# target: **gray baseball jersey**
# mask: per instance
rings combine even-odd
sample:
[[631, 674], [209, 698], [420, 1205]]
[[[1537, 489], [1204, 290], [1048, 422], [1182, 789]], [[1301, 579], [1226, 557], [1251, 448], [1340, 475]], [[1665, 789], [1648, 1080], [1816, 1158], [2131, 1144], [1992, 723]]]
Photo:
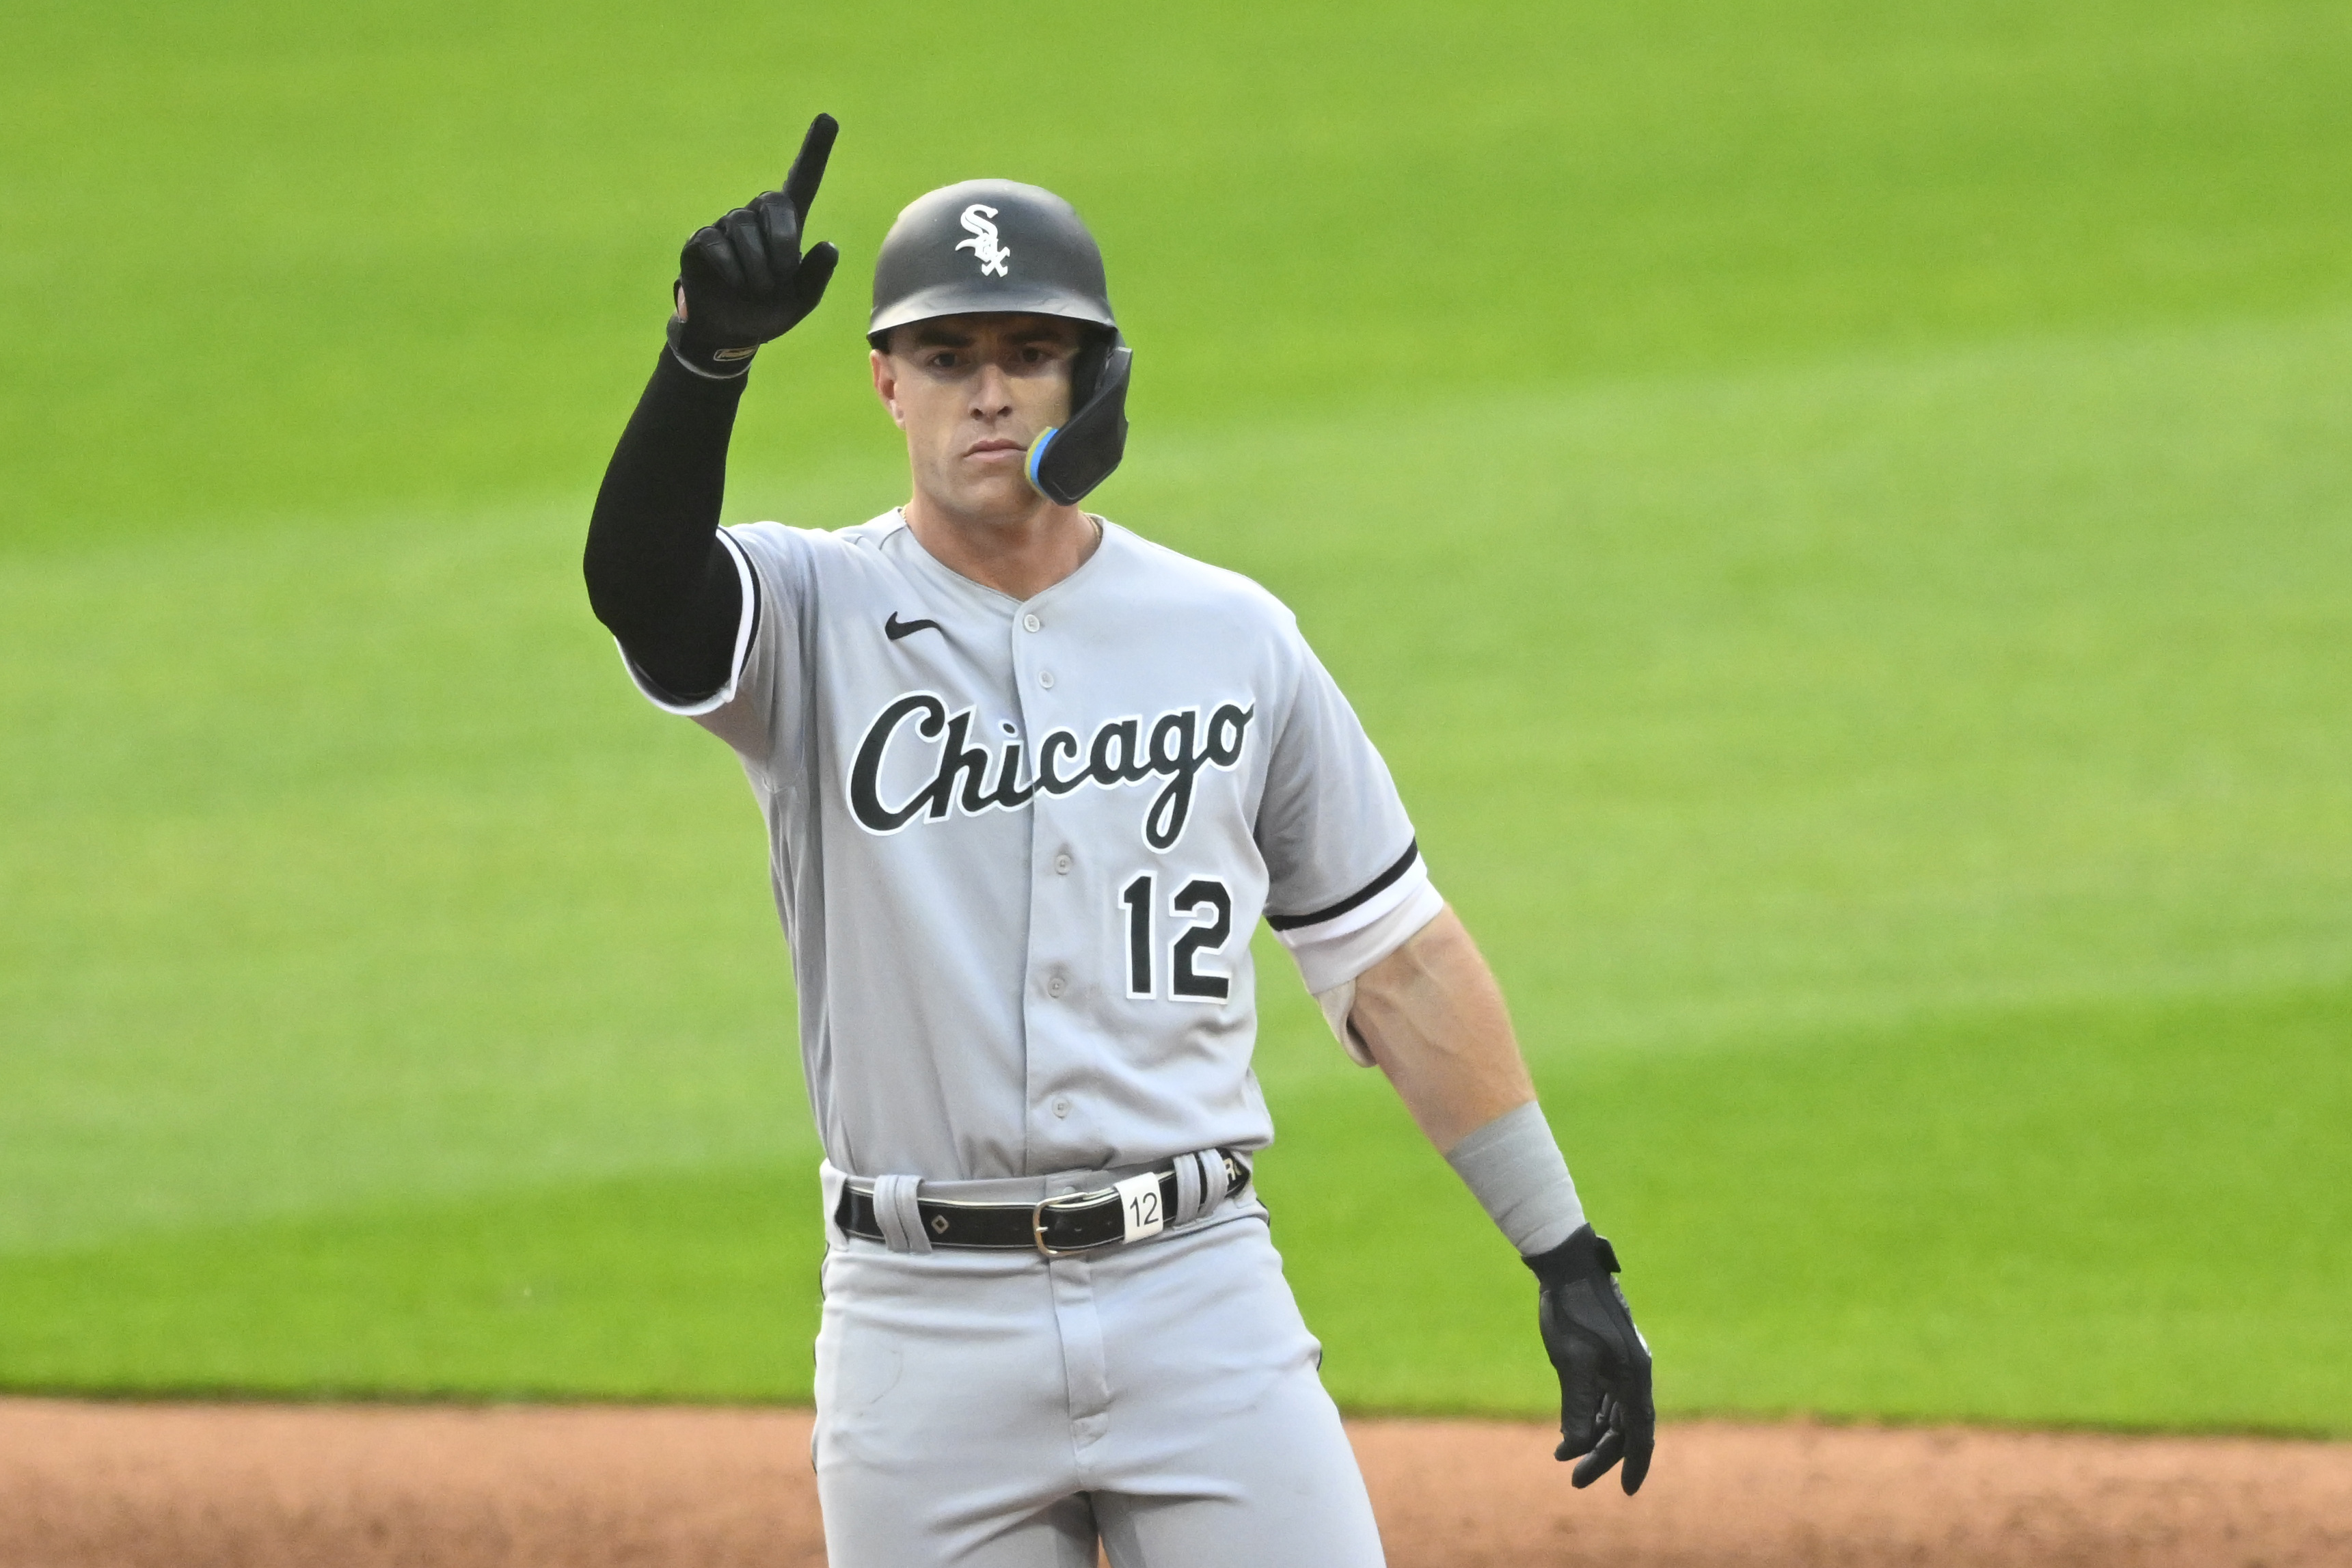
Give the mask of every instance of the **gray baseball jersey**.
[[895, 512], [835, 533], [762, 523], [724, 530], [747, 590], [732, 679], [708, 702], [674, 703], [632, 670], [646, 696], [724, 737], [740, 755], [768, 827], [774, 893], [793, 954], [807, 1083], [828, 1163], [845, 1173], [972, 1180], [1137, 1165], [1188, 1150], [1263, 1147], [1273, 1132], [1250, 1063], [1255, 1030], [1250, 935], [1263, 914], [1296, 952], [1435, 903], [1408, 820], [1383, 763], [1284, 605], [1248, 579], [1187, 559], [1106, 521], [1099, 548], [1076, 573], [1025, 602], [989, 590], [939, 563]]

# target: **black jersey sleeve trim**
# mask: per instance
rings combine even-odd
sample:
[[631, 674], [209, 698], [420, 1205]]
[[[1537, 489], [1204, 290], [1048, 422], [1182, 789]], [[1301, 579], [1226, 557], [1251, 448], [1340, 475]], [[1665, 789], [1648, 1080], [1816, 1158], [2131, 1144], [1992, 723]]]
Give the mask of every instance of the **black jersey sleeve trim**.
[[1400, 858], [1358, 891], [1329, 906], [1309, 913], [1290, 916], [1266, 915], [1267, 925], [1276, 931], [1291, 931], [1331, 920], [1362, 905], [1393, 884], [1407, 873], [1419, 858], [1416, 838], [1410, 842]]

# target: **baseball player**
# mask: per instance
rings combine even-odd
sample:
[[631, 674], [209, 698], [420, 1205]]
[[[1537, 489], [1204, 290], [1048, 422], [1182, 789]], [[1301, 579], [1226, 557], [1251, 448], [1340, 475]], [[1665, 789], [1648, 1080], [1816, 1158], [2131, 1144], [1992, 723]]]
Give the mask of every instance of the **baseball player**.
[[1434, 889], [1386, 767], [1285, 607], [1255, 584], [1158, 546], [1077, 504], [1121, 459], [1129, 365], [1095, 240], [1066, 201], [1029, 184], [979, 179], [921, 195], [881, 244], [869, 321], [873, 388], [908, 442], [909, 500], [839, 531], [719, 521], [730, 429], [755, 354], [818, 306], [839, 255], [801, 238], [837, 128], [820, 115], [782, 184], [694, 235], [682, 250], [666, 347], [614, 457], [594, 509], [584, 564], [592, 600], [641, 692], [735, 749], [767, 824], [773, 891], [792, 954], [828, 1229], [813, 1451], [834, 1568], [1091, 1564], [1099, 1543], [1115, 1565], [1378, 1564], [1381, 1552], [1366, 1495], [1249, 1176], [1273, 1130], [1251, 1067], [1255, 1019], [1250, 933], [1263, 917], [1285, 943], [1349, 1055], [1380, 1068], [1538, 1277], [1539, 1331], [1562, 1388], [1560, 1457], [1582, 1488], [1622, 1459], [1625, 1492], [1642, 1484], [1654, 1441], [1649, 1358], [1535, 1097], [1497, 989], [1471, 940]]

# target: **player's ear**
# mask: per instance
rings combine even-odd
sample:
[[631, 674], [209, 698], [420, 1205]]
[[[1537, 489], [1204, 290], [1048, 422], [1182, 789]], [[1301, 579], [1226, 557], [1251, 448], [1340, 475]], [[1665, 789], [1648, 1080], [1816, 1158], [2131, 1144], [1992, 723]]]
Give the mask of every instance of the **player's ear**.
[[896, 401], [896, 377], [887, 355], [879, 350], [868, 350], [875, 392], [897, 425], [903, 429], [905, 421]]

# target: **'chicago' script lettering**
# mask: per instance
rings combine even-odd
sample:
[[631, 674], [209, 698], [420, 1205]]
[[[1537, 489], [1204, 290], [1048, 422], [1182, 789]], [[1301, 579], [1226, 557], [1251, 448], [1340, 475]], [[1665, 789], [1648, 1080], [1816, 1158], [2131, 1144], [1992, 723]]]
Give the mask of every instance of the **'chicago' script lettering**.
[[[1149, 722], [1138, 716], [1108, 720], [1083, 746], [1076, 732], [1057, 728], [1039, 742], [1034, 771], [1024, 780], [1024, 749], [1018, 741], [1004, 742], [994, 752], [973, 738], [974, 708], [950, 714], [943, 699], [917, 691], [897, 698], [877, 715], [857, 749], [847, 781], [851, 811], [862, 826], [877, 834], [895, 833], [919, 818], [939, 822], [959, 809], [965, 815], [1024, 807], [1039, 791], [1058, 797], [1087, 784], [1111, 789], [1160, 777], [1167, 780], [1144, 816], [1144, 838], [1151, 849], [1163, 851], [1176, 845], [1188, 821], [1196, 775], [1204, 765], [1230, 770], [1238, 763], [1255, 710], [1229, 702], [1214, 708], [1204, 725], [1198, 707], [1173, 710]], [[936, 761], [929, 782], [904, 800], [890, 805], [882, 799], [881, 780], [887, 756], [894, 744], [936, 743]]]

